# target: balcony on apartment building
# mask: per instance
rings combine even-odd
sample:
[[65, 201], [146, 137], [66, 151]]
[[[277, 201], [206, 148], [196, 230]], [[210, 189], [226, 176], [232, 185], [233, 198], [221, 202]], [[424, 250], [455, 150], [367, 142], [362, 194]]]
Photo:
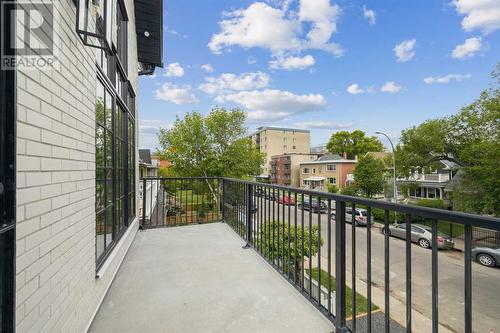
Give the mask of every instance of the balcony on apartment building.
[[[142, 201], [143, 212], [152, 212], [141, 217], [141, 227], [91, 327], [90, 332], [348, 332], [437, 332], [470, 331], [486, 332], [498, 326], [499, 304], [496, 300], [500, 286], [499, 270], [476, 264], [478, 245], [492, 247], [500, 238], [500, 219], [295, 188], [224, 178], [145, 178], [140, 181], [144, 188], [155, 186], [157, 190], [148, 192], [151, 198]], [[412, 237], [414, 223], [426, 226], [426, 247]], [[489, 228], [498, 239], [477, 239], [474, 232], [478, 228]], [[462, 236], [444, 237], [445, 224], [451, 223], [459, 227]], [[461, 247], [463, 252], [453, 251], [452, 247]], [[362, 209], [365, 213], [357, 216], [356, 210]]]

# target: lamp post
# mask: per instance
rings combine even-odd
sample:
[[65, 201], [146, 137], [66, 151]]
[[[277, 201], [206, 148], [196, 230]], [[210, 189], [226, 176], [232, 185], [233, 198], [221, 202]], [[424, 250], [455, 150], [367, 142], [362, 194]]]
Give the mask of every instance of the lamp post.
[[[393, 202], [397, 203], [397, 193], [396, 174], [395, 155], [394, 145], [393, 144], [391, 140], [387, 134], [382, 132], [377, 131], [377, 132], [374, 133], [376, 134], [385, 136], [388, 140], [390, 144], [392, 149], [393, 167]], [[395, 223], [397, 223], [397, 216], [395, 213]]]

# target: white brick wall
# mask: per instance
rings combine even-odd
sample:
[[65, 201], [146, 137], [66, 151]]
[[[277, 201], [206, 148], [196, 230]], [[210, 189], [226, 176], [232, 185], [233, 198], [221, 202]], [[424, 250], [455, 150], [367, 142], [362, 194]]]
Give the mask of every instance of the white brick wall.
[[[96, 70], [94, 49], [83, 46], [75, 31], [76, 8], [72, 0], [56, 1], [59, 20], [58, 24], [61, 43], [59, 50], [61, 66], [59, 71], [18, 70], [17, 75], [17, 197], [16, 326], [17, 332], [84, 332], [103, 298], [137, 229], [137, 221], [131, 226], [127, 237], [123, 237], [111, 256], [109, 264], [100, 277], [96, 279], [95, 250], [95, 98]], [[133, 0], [125, 0], [129, 18], [129, 78], [137, 91], [137, 60]]]

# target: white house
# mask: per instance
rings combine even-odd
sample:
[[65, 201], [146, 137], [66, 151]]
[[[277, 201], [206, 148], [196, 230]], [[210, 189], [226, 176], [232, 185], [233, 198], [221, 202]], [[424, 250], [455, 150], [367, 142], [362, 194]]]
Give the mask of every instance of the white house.
[[416, 184], [415, 188], [410, 189], [408, 194], [411, 198], [418, 199], [426, 198], [427, 199], [446, 199], [446, 188], [458, 169], [457, 165], [451, 162], [442, 160], [438, 162], [440, 166], [432, 172], [424, 173], [416, 173], [405, 179], [398, 179], [398, 183], [403, 184]]
[[0, 332], [84, 332], [90, 324], [138, 228], [137, 95], [139, 75], [152, 74], [157, 66], [162, 66], [162, 0], [58, 0], [50, 1], [20, 0], [16, 2], [0, 0], [1, 8], [2, 57], [0, 115], [0, 269], [2, 314], [0, 318]]

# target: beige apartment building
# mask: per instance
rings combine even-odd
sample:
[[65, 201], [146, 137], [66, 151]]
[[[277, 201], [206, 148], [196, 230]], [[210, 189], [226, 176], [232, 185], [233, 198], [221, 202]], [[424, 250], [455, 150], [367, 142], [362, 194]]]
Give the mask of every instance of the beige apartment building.
[[265, 163], [263, 166], [263, 171], [261, 177], [269, 178], [270, 172], [270, 163], [273, 156], [288, 154], [310, 154], [310, 130], [288, 128], [272, 127], [259, 127], [256, 132], [251, 135], [251, 139], [258, 147], [261, 152], [265, 153]]
[[300, 162], [308, 162], [316, 160], [319, 156], [318, 154], [302, 154], [288, 153], [282, 155], [272, 156], [270, 164], [270, 183], [275, 184], [287, 186], [300, 187]]
[[341, 189], [353, 181], [353, 173], [357, 160], [351, 160], [345, 159], [338, 155], [330, 154], [326, 154], [313, 161], [303, 162], [300, 163], [300, 187], [303, 188], [327, 191], [329, 185], [334, 185]]

